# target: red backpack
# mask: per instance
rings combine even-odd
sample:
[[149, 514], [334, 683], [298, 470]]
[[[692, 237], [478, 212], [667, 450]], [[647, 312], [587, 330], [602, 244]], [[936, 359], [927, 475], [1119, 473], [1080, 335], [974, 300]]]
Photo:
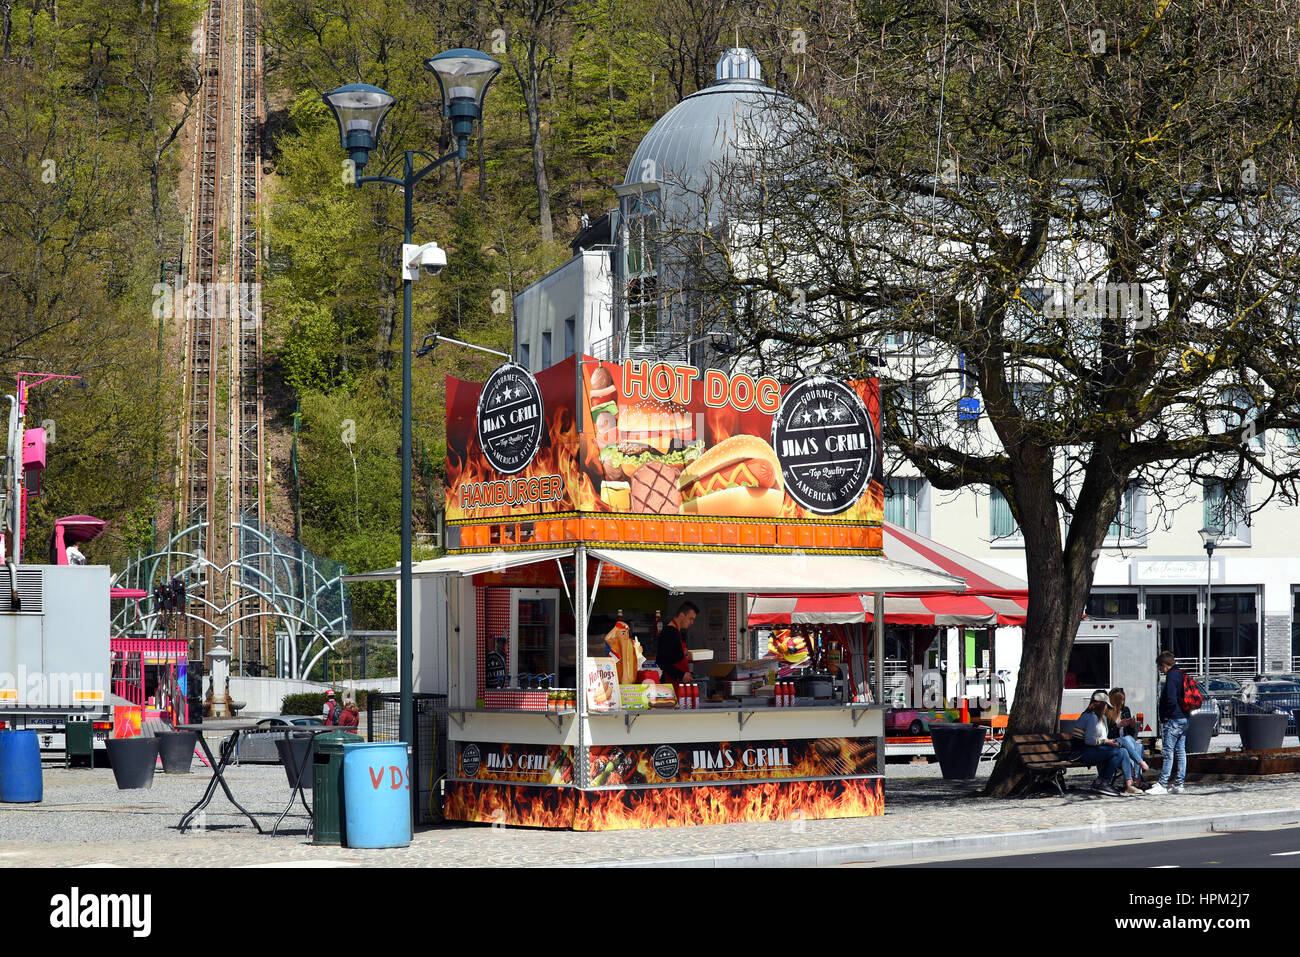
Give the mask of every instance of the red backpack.
[[1204, 699], [1203, 693], [1192, 676], [1182, 673], [1182, 686], [1180, 700], [1180, 706], [1185, 714], [1191, 714], [1202, 706]]

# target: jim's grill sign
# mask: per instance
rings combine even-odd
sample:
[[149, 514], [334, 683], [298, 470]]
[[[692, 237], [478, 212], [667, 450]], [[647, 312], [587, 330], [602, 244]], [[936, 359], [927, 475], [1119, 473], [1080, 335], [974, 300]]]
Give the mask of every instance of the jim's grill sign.
[[787, 391], [773, 420], [771, 443], [781, 464], [787, 493], [801, 506], [817, 515], [832, 515], [846, 510], [860, 497], [871, 479], [876, 455], [873, 423], [859, 395], [843, 383], [817, 376], [800, 381]]
[[487, 461], [499, 474], [510, 475], [520, 472], [532, 462], [538, 450], [544, 428], [543, 400], [539, 386], [533, 376], [523, 367], [513, 363], [506, 363], [495, 370], [488, 379], [480, 395], [477, 410], [477, 435], [479, 444]]

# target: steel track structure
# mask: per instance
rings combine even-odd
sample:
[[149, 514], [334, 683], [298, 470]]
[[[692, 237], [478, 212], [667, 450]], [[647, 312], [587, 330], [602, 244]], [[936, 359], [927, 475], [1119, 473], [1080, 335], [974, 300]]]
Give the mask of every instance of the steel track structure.
[[[260, 133], [263, 125], [261, 49], [257, 37], [257, 0], [209, 0], [202, 22], [202, 79], [195, 145], [185, 316], [185, 405], [181, 439], [180, 528], [195, 529], [188, 547], [221, 569], [239, 562], [239, 538], [232, 530], [245, 517], [263, 520], [265, 493], [261, 362], [260, 249], [257, 210], [260, 187]], [[227, 609], [232, 621], [258, 608], [257, 599], [239, 588], [239, 576], [207, 576], [200, 598], [211, 609]], [[253, 618], [249, 632], [232, 633], [215, 620], [196, 630], [198, 656], [206, 654], [215, 635], [256, 641], [261, 661], [267, 660], [265, 619]]]

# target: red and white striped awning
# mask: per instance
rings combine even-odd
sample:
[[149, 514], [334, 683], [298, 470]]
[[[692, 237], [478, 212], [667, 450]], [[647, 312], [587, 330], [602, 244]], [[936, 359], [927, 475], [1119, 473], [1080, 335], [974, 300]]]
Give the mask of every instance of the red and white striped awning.
[[[1023, 580], [910, 531], [884, 523], [884, 546], [885, 558], [966, 579], [967, 591], [963, 594], [886, 594], [885, 617], [887, 624], [904, 625], [985, 627], [995, 625], [1024, 626], [1028, 599], [1027, 584]], [[868, 594], [786, 596], [756, 596], [751, 599], [749, 623], [754, 626], [788, 623], [805, 624], [844, 624], [872, 621], [875, 596]]]

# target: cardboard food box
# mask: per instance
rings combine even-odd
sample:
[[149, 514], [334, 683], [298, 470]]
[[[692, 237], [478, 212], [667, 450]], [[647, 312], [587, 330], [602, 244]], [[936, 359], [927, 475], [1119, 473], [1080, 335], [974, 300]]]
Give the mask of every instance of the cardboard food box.
[[736, 667], [736, 662], [728, 661], [713, 661], [707, 668], [707, 674], [712, 678], [716, 680], [722, 680], [731, 678]]
[[656, 683], [648, 686], [648, 700], [651, 708], [658, 709], [675, 709], [677, 704], [675, 690], [671, 684], [665, 683]]
[[620, 711], [620, 685], [618, 679], [616, 659], [607, 657], [587, 658], [586, 680], [587, 700], [589, 710], [595, 712]]
[[636, 684], [621, 684], [619, 690], [622, 710], [629, 711], [648, 711], [650, 707], [650, 696], [648, 686], [644, 683]]
[[714, 657], [714, 651], [711, 649], [688, 649], [688, 656], [691, 661], [712, 661]]

